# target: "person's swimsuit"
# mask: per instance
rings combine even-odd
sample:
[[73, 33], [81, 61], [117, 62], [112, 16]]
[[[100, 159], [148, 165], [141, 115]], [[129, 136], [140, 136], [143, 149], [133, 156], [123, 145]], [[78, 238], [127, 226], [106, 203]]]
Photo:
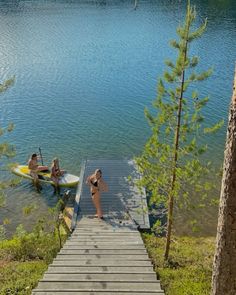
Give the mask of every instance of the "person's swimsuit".
[[[30, 171], [30, 176], [34, 178], [32, 179], [38, 179], [38, 177], [37, 170], [38, 166], [37, 162], [34, 161], [33, 163], [32, 159], [30, 162], [29, 160], [28, 167]], [[30, 164], [31, 161], [31, 168], [29, 168]]]
[[50, 176], [53, 181], [56, 182], [58, 181], [61, 175], [60, 170], [61, 169], [57, 168], [53, 167], [51, 172], [51, 176]]
[[[93, 184], [92, 180], [91, 182], [95, 187], [98, 187], [98, 182], [97, 179]], [[96, 194], [96, 192], [92, 192], [92, 196]]]

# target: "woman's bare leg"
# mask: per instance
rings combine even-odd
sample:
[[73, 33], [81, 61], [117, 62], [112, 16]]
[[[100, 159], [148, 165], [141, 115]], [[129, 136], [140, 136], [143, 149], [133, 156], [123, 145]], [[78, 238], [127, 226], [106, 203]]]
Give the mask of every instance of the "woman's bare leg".
[[92, 197], [93, 202], [97, 212], [96, 211], [98, 218], [100, 218], [102, 217], [102, 212], [100, 200], [100, 195], [98, 191], [97, 193], [95, 193]]
[[59, 194], [60, 194], [60, 192], [59, 179], [55, 177], [52, 178], [52, 179], [54, 183], [53, 185], [54, 189], [54, 193]]
[[39, 182], [39, 179], [37, 174], [33, 172], [30, 173], [30, 174], [33, 179], [33, 184], [35, 187], [38, 193], [39, 192], [40, 192], [42, 188]]
[[39, 171], [43, 171], [48, 170], [48, 166], [38, 166], [37, 169]]

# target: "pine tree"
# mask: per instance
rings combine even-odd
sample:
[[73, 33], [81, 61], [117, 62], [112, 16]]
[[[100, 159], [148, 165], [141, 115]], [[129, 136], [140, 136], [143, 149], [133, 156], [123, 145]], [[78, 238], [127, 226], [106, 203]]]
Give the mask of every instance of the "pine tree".
[[187, 6], [187, 10], [185, 20], [183, 24], [177, 28], [177, 34], [180, 39], [171, 41], [171, 46], [178, 51], [176, 61], [166, 60], [167, 69], [159, 80], [156, 100], [152, 103], [157, 112], [153, 115], [149, 110], [145, 109], [145, 114], [153, 133], [146, 143], [145, 147], [141, 156], [135, 159], [139, 170], [143, 176], [139, 184], [146, 187], [151, 194], [151, 203], [158, 204], [164, 204], [168, 209], [168, 219], [167, 224], [165, 258], [167, 261], [169, 254], [170, 244], [173, 222], [174, 203], [182, 204], [182, 206], [190, 206], [190, 195], [194, 192], [198, 194], [199, 202], [199, 206], [203, 206], [207, 199], [208, 192], [212, 188], [210, 182], [201, 183], [204, 179], [204, 175], [209, 172], [209, 163], [201, 163], [200, 157], [206, 150], [208, 146], [198, 144], [200, 136], [204, 136], [208, 133], [217, 131], [223, 122], [219, 122], [209, 128], [204, 128], [203, 125], [204, 118], [201, 111], [208, 101], [208, 97], [200, 98], [195, 86], [196, 82], [205, 80], [211, 75], [212, 69], [197, 74], [195, 69], [200, 59], [196, 56], [190, 56], [190, 46], [192, 42], [201, 37], [206, 28], [207, 20], [197, 29], [192, 29], [196, 16], [195, 8], [191, 6], [189, 1]]

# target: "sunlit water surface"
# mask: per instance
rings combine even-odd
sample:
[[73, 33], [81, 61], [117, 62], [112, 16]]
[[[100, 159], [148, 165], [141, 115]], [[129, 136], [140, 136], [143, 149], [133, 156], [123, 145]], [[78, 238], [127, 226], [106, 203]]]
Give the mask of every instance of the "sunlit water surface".
[[[164, 71], [164, 59], [175, 57], [175, 52], [168, 45], [170, 39], [175, 38], [177, 26], [183, 18], [185, 9], [185, 1], [166, 0], [152, 1], [139, 1], [138, 9], [133, 9], [134, 1], [89, 1], [0, 1], [0, 81], [16, 75], [15, 85], [0, 97], [0, 124], [6, 126], [10, 121], [15, 123], [15, 131], [3, 138], [16, 146], [17, 154], [15, 161], [25, 163], [32, 152], [37, 152], [39, 145], [42, 149], [45, 162], [49, 164], [54, 155], [61, 159], [61, 165], [74, 174], [79, 174], [81, 160], [88, 158], [129, 158], [140, 153], [150, 131], [143, 114], [145, 105], [149, 107], [156, 96], [157, 79]], [[210, 95], [210, 101], [204, 112], [207, 123], [213, 123], [222, 118], [227, 122], [228, 107], [231, 95], [236, 47], [236, 1], [207, 1], [195, 0], [198, 16], [198, 25], [207, 16], [209, 25], [204, 36], [191, 46], [192, 53], [200, 56], [199, 71], [214, 66], [214, 73], [211, 78], [197, 86], [201, 95]], [[11, 224], [7, 225], [7, 231], [12, 232], [19, 223], [29, 224], [57, 202], [51, 187], [45, 187], [39, 196], [29, 182], [23, 181], [20, 185], [7, 191], [7, 209], [0, 209], [0, 221], [7, 217], [11, 219]], [[209, 151], [208, 158], [220, 167], [222, 163], [226, 126], [208, 139]], [[203, 234], [215, 233], [216, 209], [202, 211]], [[22, 217], [22, 207], [35, 203], [38, 208], [32, 216]], [[179, 225], [188, 217], [186, 213], [178, 216]], [[179, 233], [186, 233], [189, 229], [182, 225]]]

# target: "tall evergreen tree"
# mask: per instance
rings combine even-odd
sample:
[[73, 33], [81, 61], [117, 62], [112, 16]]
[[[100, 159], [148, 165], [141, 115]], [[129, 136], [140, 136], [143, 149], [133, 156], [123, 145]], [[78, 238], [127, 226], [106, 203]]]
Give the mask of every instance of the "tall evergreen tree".
[[168, 209], [168, 217], [166, 233], [166, 240], [165, 259], [168, 260], [173, 222], [174, 201], [185, 206], [190, 205], [190, 195], [197, 193], [200, 207], [207, 200], [207, 196], [211, 186], [209, 182], [202, 183], [204, 176], [209, 170], [209, 163], [201, 164], [200, 157], [206, 150], [208, 146], [199, 144], [199, 138], [208, 133], [216, 131], [223, 123], [219, 122], [210, 128], [204, 128], [202, 123], [204, 119], [201, 111], [208, 101], [208, 97], [200, 98], [195, 87], [197, 81], [202, 81], [208, 78], [212, 73], [211, 69], [200, 73], [196, 73], [195, 69], [200, 59], [196, 56], [190, 57], [189, 52], [191, 43], [202, 36], [206, 28], [207, 20], [199, 27], [195, 29], [192, 28], [196, 17], [196, 13], [195, 8], [191, 6], [189, 1], [187, 6], [187, 10], [185, 20], [183, 24], [177, 28], [177, 32], [179, 39], [171, 41], [171, 46], [177, 50], [177, 57], [174, 63], [169, 60], [165, 61], [168, 68], [160, 79], [158, 85], [158, 95], [153, 104], [157, 114], [153, 114], [146, 109], [145, 114], [152, 130], [152, 135], [148, 140], [141, 156], [136, 159], [139, 170], [142, 174], [140, 185], [145, 186], [151, 193], [151, 203], [165, 204]]
[[212, 289], [212, 295], [236, 295], [236, 67], [235, 69], [235, 73], [232, 98], [229, 111], [229, 118], [227, 136], [225, 150], [223, 172], [218, 221], [216, 244], [216, 249], [213, 266]]

